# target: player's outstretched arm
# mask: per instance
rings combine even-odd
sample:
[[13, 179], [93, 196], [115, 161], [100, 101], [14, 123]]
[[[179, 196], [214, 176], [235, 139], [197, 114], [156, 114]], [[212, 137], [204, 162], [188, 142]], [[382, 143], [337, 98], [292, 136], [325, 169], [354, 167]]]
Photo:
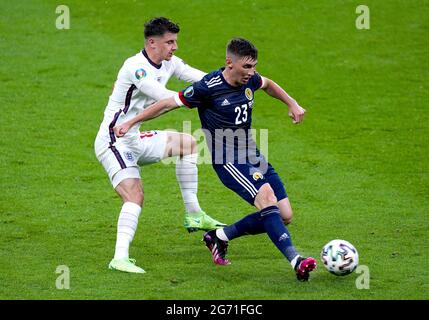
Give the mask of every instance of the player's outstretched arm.
[[121, 137], [125, 135], [129, 130], [132, 127], [136, 124], [140, 122], [148, 121], [148, 120], [156, 118], [163, 114], [168, 112], [178, 107], [178, 105], [173, 97], [169, 97], [171, 98], [164, 99], [157, 102], [147, 108], [141, 113], [137, 115], [133, 118], [123, 123], [119, 124], [113, 128], [114, 132], [117, 137]]
[[292, 119], [294, 124], [297, 124], [303, 121], [306, 110], [299, 105], [287, 92], [276, 83], [270, 79], [262, 76], [263, 80], [263, 84], [261, 88], [269, 95], [280, 100], [288, 106], [289, 110], [289, 115]]
[[182, 60], [176, 56], [174, 56], [173, 59], [175, 67], [174, 74], [179, 80], [183, 80], [187, 82], [193, 83], [198, 81], [202, 79], [207, 73], [206, 73], [187, 64]]

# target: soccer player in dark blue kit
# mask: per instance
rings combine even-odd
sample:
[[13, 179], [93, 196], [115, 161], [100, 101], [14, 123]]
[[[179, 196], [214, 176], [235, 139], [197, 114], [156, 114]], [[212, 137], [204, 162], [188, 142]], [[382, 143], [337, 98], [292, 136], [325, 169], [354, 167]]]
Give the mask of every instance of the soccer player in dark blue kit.
[[295, 124], [303, 121], [305, 110], [279, 86], [273, 81], [258, 74], [255, 69], [257, 62], [257, 49], [253, 44], [243, 38], [233, 38], [227, 46], [226, 66], [207, 75], [173, 97], [159, 101], [132, 119], [114, 128], [115, 134], [120, 138], [136, 123], [155, 118], [164, 113], [184, 105], [190, 108], [197, 108], [201, 122], [212, 157], [212, 165], [222, 183], [259, 210], [238, 221], [221, 229], [211, 230], [204, 234], [203, 239], [212, 254], [213, 262], [219, 265], [227, 265], [231, 262], [225, 257], [229, 241], [240, 236], [267, 233], [271, 240], [291, 264], [299, 281], [307, 281], [311, 272], [316, 268], [316, 259], [309, 257], [302, 257], [296, 250], [292, 243], [290, 234], [286, 226], [292, 218], [292, 209], [282, 181], [271, 165], [259, 151], [251, 134], [252, 111], [254, 106], [254, 92], [262, 88], [267, 94], [280, 100], [288, 106], [290, 116]]

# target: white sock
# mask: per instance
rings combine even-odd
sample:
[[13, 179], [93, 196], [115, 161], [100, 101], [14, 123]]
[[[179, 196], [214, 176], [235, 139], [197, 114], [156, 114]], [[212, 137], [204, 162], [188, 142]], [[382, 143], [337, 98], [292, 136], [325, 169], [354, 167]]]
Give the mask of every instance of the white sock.
[[198, 176], [197, 159], [198, 155], [196, 152], [195, 154], [187, 155], [183, 156], [182, 158], [178, 157], [176, 163], [176, 177], [180, 187], [184, 204], [188, 213], [196, 213], [202, 211], [197, 197], [198, 185]]
[[224, 231], [223, 228], [218, 228], [220, 229], [216, 229], [216, 236], [220, 239], [224, 241], [229, 241], [229, 240]]
[[122, 207], [119, 217], [117, 227], [117, 237], [115, 251], [114, 259], [129, 258], [129, 246], [133, 239], [138, 223], [138, 219], [141, 211], [141, 207], [135, 203], [129, 202], [125, 202]]
[[295, 268], [296, 263], [298, 259], [300, 256], [301, 255], [296, 255], [291, 261], [290, 263], [293, 269], [294, 268]]

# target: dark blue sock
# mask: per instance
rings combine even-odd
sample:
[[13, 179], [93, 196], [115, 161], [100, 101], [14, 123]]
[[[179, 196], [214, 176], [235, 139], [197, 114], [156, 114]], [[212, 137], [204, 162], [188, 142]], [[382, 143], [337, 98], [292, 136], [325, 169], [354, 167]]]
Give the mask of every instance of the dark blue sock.
[[223, 229], [225, 233], [229, 240], [245, 235], [254, 235], [264, 233], [266, 232], [260, 213], [256, 212], [248, 215], [231, 225], [224, 227]]
[[290, 234], [288, 230], [284, 224], [280, 216], [280, 212], [278, 206], [271, 206], [261, 210], [259, 213], [266, 231], [271, 240], [287, 259], [290, 261], [298, 254], [295, 248], [292, 243]]

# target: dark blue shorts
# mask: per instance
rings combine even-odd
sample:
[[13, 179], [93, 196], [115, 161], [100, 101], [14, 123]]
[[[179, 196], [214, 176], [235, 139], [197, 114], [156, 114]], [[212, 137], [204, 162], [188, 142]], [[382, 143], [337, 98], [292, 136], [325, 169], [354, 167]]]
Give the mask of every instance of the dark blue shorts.
[[[273, 189], [278, 201], [288, 197], [282, 180], [272, 166], [268, 162], [268, 166], [265, 170], [261, 170], [250, 163], [241, 164], [233, 163], [224, 164], [217, 164], [213, 166], [219, 178], [225, 186], [232, 190], [249, 203], [249, 204], [254, 205], [254, 201], [259, 189], [264, 183], [269, 183], [272, 189]], [[266, 172], [263, 175], [262, 172]]]

